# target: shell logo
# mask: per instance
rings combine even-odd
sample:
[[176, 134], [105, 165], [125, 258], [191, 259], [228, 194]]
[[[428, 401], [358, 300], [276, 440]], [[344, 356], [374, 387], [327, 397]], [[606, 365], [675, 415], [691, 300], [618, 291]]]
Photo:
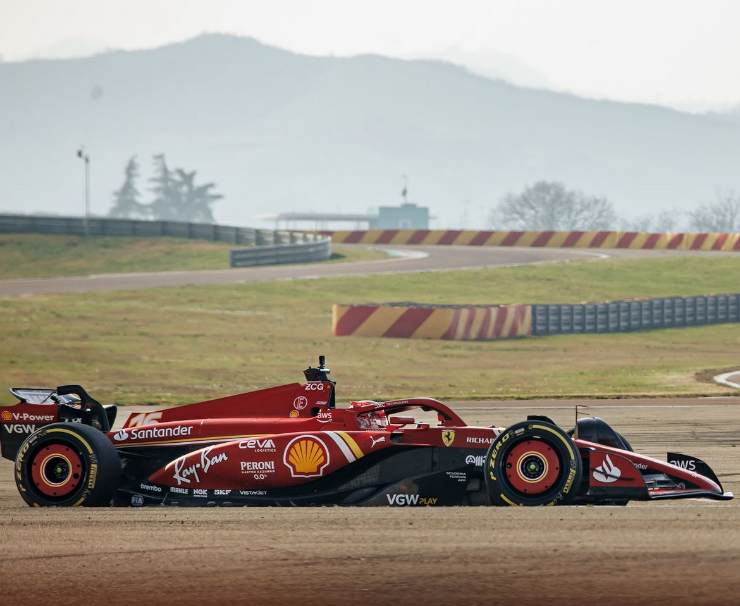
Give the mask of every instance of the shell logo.
[[3, 421], [12, 421], [13, 419], [12, 413], [9, 411], [3, 411], [1, 415], [2, 422]]
[[295, 438], [289, 442], [284, 451], [284, 463], [290, 471], [293, 477], [318, 477], [323, 475], [323, 471], [329, 463], [329, 451], [325, 443], [317, 437], [309, 435], [303, 435]]

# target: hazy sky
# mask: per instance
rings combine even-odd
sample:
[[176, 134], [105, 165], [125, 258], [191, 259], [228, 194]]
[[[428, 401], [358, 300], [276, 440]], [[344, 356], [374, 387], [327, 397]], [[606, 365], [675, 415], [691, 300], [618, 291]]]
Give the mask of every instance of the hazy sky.
[[525, 84], [544, 85], [589, 96], [660, 103], [694, 111], [740, 104], [740, 1], [726, 0], [460, 0], [441, 2], [430, 0], [260, 0], [0, 0], [0, 54], [7, 62], [40, 55], [49, 56], [79, 54], [107, 47], [131, 49], [154, 46], [211, 31], [253, 36], [266, 43], [306, 53], [344, 55], [370, 52], [405, 57], [422, 56], [451, 58], [478, 71], [502, 75]]

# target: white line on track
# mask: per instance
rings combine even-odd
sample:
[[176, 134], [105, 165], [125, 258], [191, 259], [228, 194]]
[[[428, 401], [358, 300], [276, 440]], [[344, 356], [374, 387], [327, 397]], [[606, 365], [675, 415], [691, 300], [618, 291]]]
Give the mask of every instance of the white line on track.
[[729, 381], [730, 377], [737, 376], [740, 381], [740, 370], [735, 370], [730, 372], [720, 374], [713, 377], [713, 380], [717, 383], [733, 388], [740, 389], [740, 383], [733, 381]]
[[381, 248], [373, 247], [374, 250], [379, 250], [383, 252], [392, 257], [399, 257], [413, 259], [419, 259], [428, 257], [429, 253], [422, 251], [418, 251], [406, 249], [393, 249]]

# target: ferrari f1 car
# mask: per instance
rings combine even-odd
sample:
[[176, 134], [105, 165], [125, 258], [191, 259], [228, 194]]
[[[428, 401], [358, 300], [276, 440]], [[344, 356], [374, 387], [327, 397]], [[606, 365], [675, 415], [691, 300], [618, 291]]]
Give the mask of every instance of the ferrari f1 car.
[[342, 409], [335, 405], [335, 386], [321, 356], [318, 367], [304, 370], [306, 381], [173, 408], [130, 413], [120, 429], [112, 430], [117, 411], [115, 406], [102, 406], [80, 386], [69, 385], [51, 389], [11, 389], [18, 403], [0, 407], [2, 456], [14, 461], [15, 481], [23, 499], [33, 506], [252, 505], [484, 505], [625, 504], [629, 501], [696, 497], [731, 499], [712, 470], [697, 457], [668, 452], [667, 462], [635, 453], [625, 438], [598, 417], [580, 418], [573, 429], [567, 432], [545, 416], [532, 416], [508, 428], [470, 426], [444, 403], [425, 397], [380, 402], [359, 400]]

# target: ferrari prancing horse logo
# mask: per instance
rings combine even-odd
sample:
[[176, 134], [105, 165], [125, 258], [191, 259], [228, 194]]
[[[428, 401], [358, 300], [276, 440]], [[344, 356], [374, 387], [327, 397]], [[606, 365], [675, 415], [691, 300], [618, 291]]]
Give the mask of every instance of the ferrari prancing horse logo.
[[443, 443], [447, 448], [453, 444], [455, 437], [455, 430], [444, 430], [442, 433], [442, 439]]

